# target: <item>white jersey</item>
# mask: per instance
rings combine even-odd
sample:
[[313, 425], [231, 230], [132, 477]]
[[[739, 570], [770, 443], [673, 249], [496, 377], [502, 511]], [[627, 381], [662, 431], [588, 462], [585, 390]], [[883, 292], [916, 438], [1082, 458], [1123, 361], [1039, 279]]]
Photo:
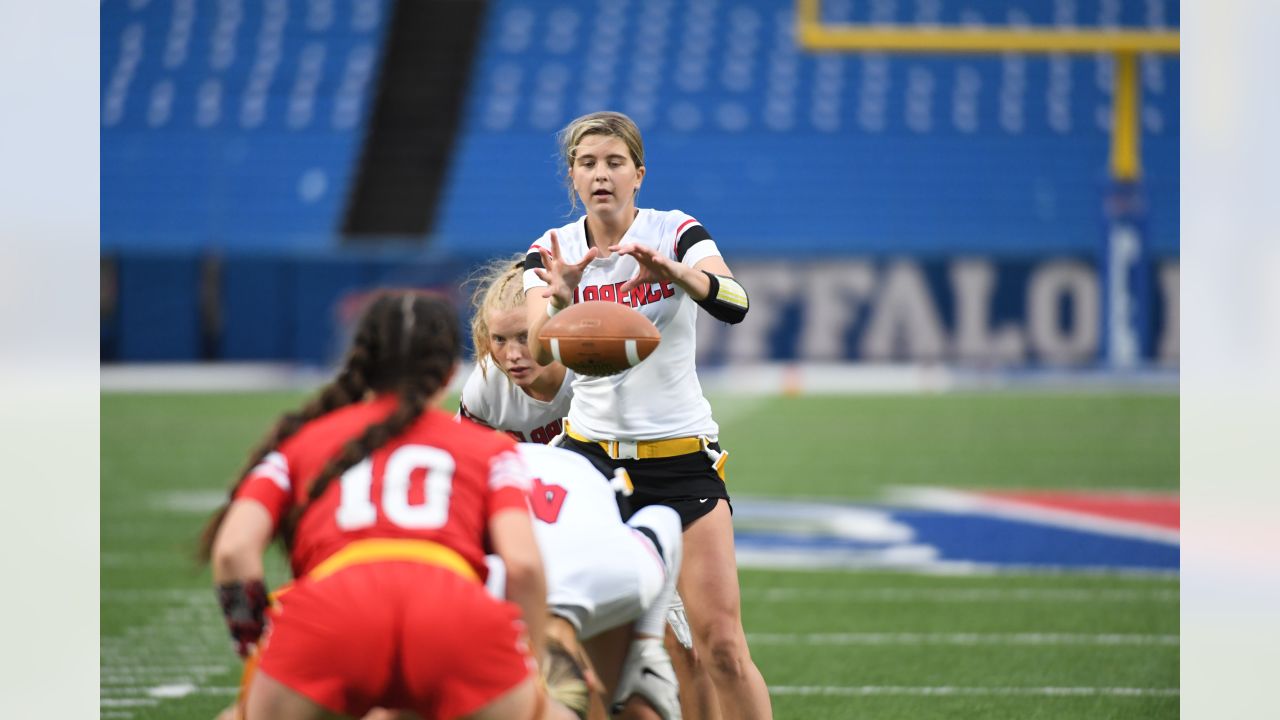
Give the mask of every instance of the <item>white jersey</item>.
[[[574, 432], [595, 440], [651, 440], [702, 435], [714, 438], [719, 434], [695, 371], [697, 303], [675, 283], [651, 283], [623, 296], [618, 288], [636, 274], [640, 266], [634, 258], [615, 253], [594, 260], [586, 267], [573, 302], [597, 300], [620, 302], [638, 310], [656, 325], [662, 336], [656, 351], [636, 367], [608, 377], [577, 376], [574, 382], [574, 399], [568, 416]], [[721, 254], [707, 232], [694, 218], [678, 210], [664, 211], [641, 208], [622, 240], [655, 248], [658, 252], [691, 266], [704, 258]], [[591, 247], [584, 217], [556, 230], [563, 261], [578, 263]], [[531, 246], [526, 268], [542, 266], [538, 248], [550, 251], [550, 230]], [[524, 290], [547, 285], [528, 268], [524, 274]]]
[[559, 448], [522, 442], [518, 448], [534, 480], [529, 503], [535, 519], [533, 525], [544, 566], [548, 592], [548, 607], [574, 624], [583, 639], [638, 618], [656, 602], [662, 602], [659, 623], [674, 590], [674, 573], [667, 573], [668, 565], [678, 568], [682, 540], [679, 516], [668, 507], [645, 508], [633, 518], [632, 525], [647, 527], [658, 539], [667, 558], [660, 556], [649, 538], [622, 520], [610, 482], [584, 456]]
[[490, 427], [506, 431], [519, 442], [546, 443], [561, 433], [563, 419], [568, 414], [573, 393], [572, 387], [573, 371], [566, 369], [565, 379], [554, 398], [549, 401], [538, 400], [513, 383], [510, 378], [486, 358], [481, 358], [463, 388], [460, 400], [460, 415]]

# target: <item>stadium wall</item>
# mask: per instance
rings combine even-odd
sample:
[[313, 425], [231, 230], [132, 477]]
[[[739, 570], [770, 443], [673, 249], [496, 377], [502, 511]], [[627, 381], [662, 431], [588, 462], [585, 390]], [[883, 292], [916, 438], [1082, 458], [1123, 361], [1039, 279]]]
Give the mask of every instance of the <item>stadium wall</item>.
[[[950, 257], [847, 257], [818, 262], [747, 261], [733, 264], [752, 297], [752, 310], [741, 325], [728, 326], [701, 315], [699, 363], [708, 366], [778, 362], [899, 362], [944, 363], [980, 368], [1089, 367], [1098, 364], [1103, 332], [1099, 271], [1093, 257], [1064, 255], [1035, 258], [961, 255]], [[363, 296], [380, 286], [432, 287], [452, 297], [465, 312], [464, 280], [474, 263], [468, 258], [433, 256], [358, 256], [344, 253], [318, 256], [106, 255], [103, 262], [102, 361], [281, 361], [320, 366], [335, 361]], [[1176, 368], [1179, 360], [1179, 264], [1176, 257], [1154, 263], [1149, 289], [1149, 344], [1141, 350], [1145, 364]]]

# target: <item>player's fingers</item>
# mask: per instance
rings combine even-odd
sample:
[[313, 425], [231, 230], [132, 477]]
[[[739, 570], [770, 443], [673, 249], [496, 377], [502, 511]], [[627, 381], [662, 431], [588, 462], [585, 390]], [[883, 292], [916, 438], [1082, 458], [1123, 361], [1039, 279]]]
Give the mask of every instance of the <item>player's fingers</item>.
[[610, 247], [610, 251], [632, 256], [639, 260], [651, 254], [651, 249], [645, 246], [634, 243], [621, 243]]
[[637, 272], [621, 286], [619, 290], [624, 293], [629, 292], [641, 284], [643, 279], [643, 273]]
[[651, 248], [636, 246], [630, 253], [642, 267], [651, 271], [660, 267], [659, 257]]
[[586, 266], [599, 256], [599, 252], [598, 248], [592, 246], [584, 256], [583, 260], [572, 267], [580, 271], [585, 270]]
[[543, 247], [537, 247], [542, 263], [544, 269], [549, 269], [553, 266], [554, 259], [551, 253]]
[[552, 256], [558, 261], [561, 257], [561, 253], [557, 234], [554, 230], [550, 232], [550, 240]]

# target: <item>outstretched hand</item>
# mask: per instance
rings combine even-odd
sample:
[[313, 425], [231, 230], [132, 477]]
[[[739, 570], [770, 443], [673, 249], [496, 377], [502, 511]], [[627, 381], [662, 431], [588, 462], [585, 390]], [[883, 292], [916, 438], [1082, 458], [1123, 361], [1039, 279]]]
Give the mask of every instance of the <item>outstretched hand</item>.
[[684, 265], [673, 260], [657, 252], [649, 246], [633, 243], [624, 243], [609, 247], [611, 252], [630, 256], [636, 259], [639, 265], [637, 273], [620, 288], [620, 292], [626, 293], [641, 285], [662, 282], [679, 282]]
[[588, 264], [599, 256], [599, 251], [596, 247], [591, 247], [579, 263], [568, 263], [563, 260], [557, 234], [553, 229], [550, 233], [551, 251], [538, 247], [544, 268], [535, 268], [534, 272], [537, 277], [547, 283], [548, 287], [542, 291], [542, 296], [550, 299], [551, 304], [558, 309], [562, 309], [572, 304], [573, 293], [576, 289]]

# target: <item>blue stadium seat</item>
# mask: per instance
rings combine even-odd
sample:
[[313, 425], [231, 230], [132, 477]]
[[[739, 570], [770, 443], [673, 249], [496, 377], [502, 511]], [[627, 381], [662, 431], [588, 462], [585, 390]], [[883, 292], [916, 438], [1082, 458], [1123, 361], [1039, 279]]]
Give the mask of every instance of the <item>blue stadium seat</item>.
[[391, 0], [104, 0], [101, 9], [101, 119], [102, 245], [104, 249], [307, 249], [333, 246], [360, 144]]
[[[499, 0], [493, 1], [435, 234], [438, 249], [489, 256], [523, 247], [545, 229], [572, 219], [552, 134], [579, 113], [612, 108], [631, 114], [645, 134], [649, 170], [641, 206], [685, 209], [703, 221], [714, 235], [731, 243], [735, 255], [817, 254], [1092, 253], [1101, 240], [1108, 153], [1113, 61], [1108, 56], [910, 56], [801, 53], [793, 40], [794, 0], [719, 1]], [[825, 19], [913, 23], [1177, 27], [1177, 0], [1120, 3], [1116, 0], [824, 1]], [[1152, 248], [1157, 255], [1178, 255], [1179, 68], [1177, 58], [1143, 58], [1143, 156]]]

